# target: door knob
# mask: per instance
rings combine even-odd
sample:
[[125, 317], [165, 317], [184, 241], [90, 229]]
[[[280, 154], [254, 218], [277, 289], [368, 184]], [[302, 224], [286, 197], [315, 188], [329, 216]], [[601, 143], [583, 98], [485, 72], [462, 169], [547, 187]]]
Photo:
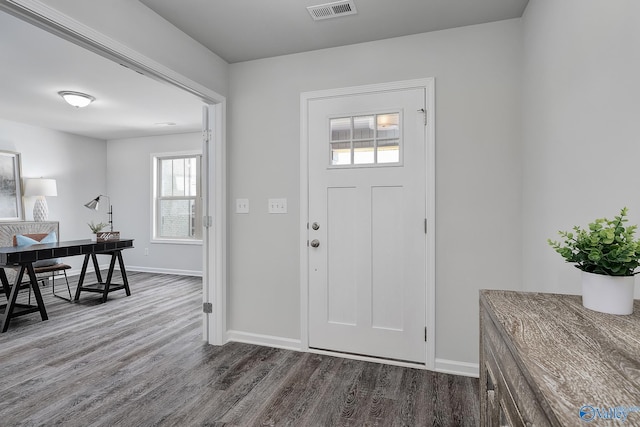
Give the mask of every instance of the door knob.
[[317, 230], [321, 227], [320, 226], [317, 222], [314, 222], [311, 227], [312, 227], [313, 230]]
[[315, 239], [311, 241], [310, 244], [311, 247], [315, 248], [319, 247], [320, 243], [319, 240]]

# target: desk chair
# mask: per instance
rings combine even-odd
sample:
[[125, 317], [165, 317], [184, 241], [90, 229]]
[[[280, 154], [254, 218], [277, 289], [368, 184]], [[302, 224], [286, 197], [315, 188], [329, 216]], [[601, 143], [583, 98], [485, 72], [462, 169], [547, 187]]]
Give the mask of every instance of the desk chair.
[[[72, 298], [66, 270], [71, 269], [69, 265], [62, 263], [57, 259], [53, 259], [49, 260], [37, 261], [33, 264], [37, 279], [42, 282], [42, 285], [45, 286], [45, 279], [51, 278], [52, 284], [52, 293], [54, 296], [65, 300], [71, 302]], [[55, 293], [55, 276], [61, 272], [64, 274], [66, 285], [68, 290], [69, 298], [59, 295]], [[23, 234], [23, 236], [36, 242], [40, 242], [46, 237], [52, 235], [45, 233], [37, 233], [33, 234]], [[13, 241], [13, 246], [18, 246], [18, 238], [14, 234]], [[31, 290], [29, 286], [29, 303]], [[51, 234], [55, 237], [55, 233]]]

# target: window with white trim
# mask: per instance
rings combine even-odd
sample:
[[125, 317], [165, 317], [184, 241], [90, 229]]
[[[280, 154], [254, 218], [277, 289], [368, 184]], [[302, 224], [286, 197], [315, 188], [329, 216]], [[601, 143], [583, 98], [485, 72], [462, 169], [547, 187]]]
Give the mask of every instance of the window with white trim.
[[154, 240], [198, 241], [202, 239], [201, 158], [201, 154], [182, 154], [180, 155], [159, 155], [153, 157], [154, 173], [154, 196], [153, 205], [154, 217], [153, 236]]

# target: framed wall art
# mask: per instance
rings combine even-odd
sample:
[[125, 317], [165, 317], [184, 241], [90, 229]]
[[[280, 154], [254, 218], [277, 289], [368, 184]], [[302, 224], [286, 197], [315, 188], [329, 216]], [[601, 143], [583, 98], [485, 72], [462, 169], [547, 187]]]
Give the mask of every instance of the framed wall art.
[[24, 219], [21, 183], [21, 161], [19, 153], [7, 151], [0, 151], [0, 221], [21, 221]]

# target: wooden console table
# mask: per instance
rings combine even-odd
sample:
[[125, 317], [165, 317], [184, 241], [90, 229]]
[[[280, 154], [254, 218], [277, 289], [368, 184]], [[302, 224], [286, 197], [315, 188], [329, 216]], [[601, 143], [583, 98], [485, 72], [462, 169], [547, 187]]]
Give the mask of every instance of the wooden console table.
[[[15, 317], [39, 311], [43, 321], [48, 319], [45, 306], [39, 288], [33, 268], [33, 261], [81, 255], [86, 255], [81, 272], [75, 299], [78, 300], [82, 290], [102, 293], [104, 302], [108, 293], [117, 290], [124, 289], [129, 296], [130, 294], [127, 277], [121, 254], [122, 249], [133, 248], [133, 239], [122, 239], [106, 242], [96, 242], [89, 240], [66, 241], [47, 244], [37, 244], [25, 247], [0, 247], [0, 278], [7, 301], [2, 318], [2, 332], [7, 332], [10, 320]], [[25, 274], [29, 277], [37, 305], [20, 304], [16, 303], [20, 285]], [[102, 281], [96, 257], [99, 254], [111, 255], [111, 260], [106, 283]], [[93, 285], [83, 285], [90, 256], [92, 259], [98, 282]], [[114, 270], [117, 259], [124, 284], [111, 286], [111, 280]], [[17, 268], [19, 272], [16, 276], [13, 286], [10, 286], [6, 275], [5, 268]]]
[[635, 301], [633, 314], [628, 316], [610, 315], [583, 308], [580, 296], [522, 292], [482, 290], [480, 294], [480, 378], [481, 426], [521, 426], [525, 425], [548, 426], [572, 426], [594, 421], [593, 425], [601, 425], [613, 422], [617, 425], [640, 425], [640, 300]]

